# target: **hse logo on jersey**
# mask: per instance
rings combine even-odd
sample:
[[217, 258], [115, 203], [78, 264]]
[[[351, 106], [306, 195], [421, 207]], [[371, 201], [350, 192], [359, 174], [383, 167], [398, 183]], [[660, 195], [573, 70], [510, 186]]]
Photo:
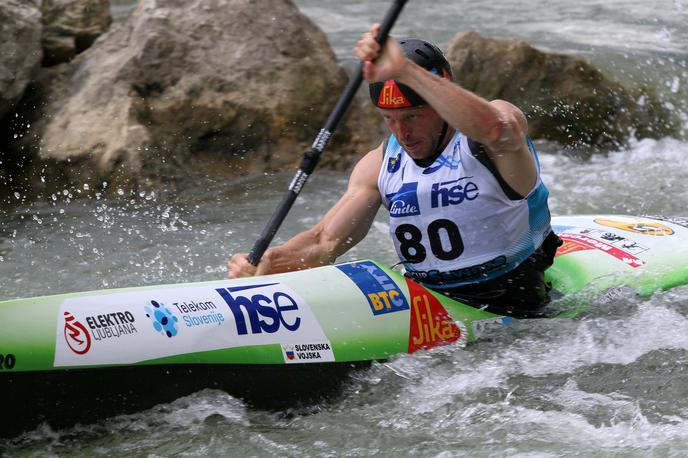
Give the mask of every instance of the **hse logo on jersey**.
[[367, 261], [335, 266], [351, 279], [366, 297], [373, 315], [378, 315], [410, 309], [408, 303], [404, 295], [391, 278], [380, 268], [372, 262]]
[[474, 201], [479, 195], [479, 188], [473, 181], [469, 181], [474, 177], [463, 177], [456, 180], [438, 183], [434, 183], [431, 188], [431, 207], [434, 208], [451, 206], [455, 205], [459, 205], [466, 201]]
[[219, 295], [225, 300], [233, 315], [238, 335], [257, 334], [265, 333], [272, 334], [277, 332], [281, 329], [291, 332], [298, 330], [301, 324], [300, 310], [297, 302], [289, 294], [273, 288], [277, 283], [267, 284], [242, 286], [216, 289]]
[[386, 197], [390, 204], [389, 211], [391, 217], [403, 217], [419, 215], [420, 213], [420, 209], [418, 201], [417, 191], [418, 183], [414, 182], [411, 183], [404, 183], [397, 193], [387, 194]]

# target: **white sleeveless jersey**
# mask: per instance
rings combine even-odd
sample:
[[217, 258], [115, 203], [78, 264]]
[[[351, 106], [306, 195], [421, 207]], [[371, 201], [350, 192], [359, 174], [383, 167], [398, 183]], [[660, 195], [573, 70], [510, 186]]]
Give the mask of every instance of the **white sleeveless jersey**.
[[406, 269], [407, 275], [432, 288], [442, 289], [484, 281], [501, 275], [515, 268], [533, 253], [551, 231], [549, 210], [547, 204], [548, 191], [540, 179], [540, 168], [535, 151], [529, 139], [528, 143], [537, 167], [537, 181], [530, 193], [524, 198], [513, 200], [508, 197], [494, 174], [471, 153], [467, 138], [457, 131], [442, 153], [429, 167], [420, 167], [403, 150], [394, 136], [390, 137], [384, 152], [384, 158], [378, 179], [378, 185], [383, 203], [390, 213], [390, 231], [396, 250]]

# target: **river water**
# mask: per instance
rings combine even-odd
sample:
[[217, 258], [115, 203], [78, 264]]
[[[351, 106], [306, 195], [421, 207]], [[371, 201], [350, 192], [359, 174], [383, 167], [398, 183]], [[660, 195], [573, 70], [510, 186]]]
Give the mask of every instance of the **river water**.
[[[120, 455], [145, 456], [408, 456], [686, 456], [688, 437], [688, 286], [642, 298], [624, 288], [613, 296], [594, 298], [591, 311], [578, 319], [526, 321], [463, 350], [451, 347], [397, 358], [352, 375], [340, 399], [304, 411], [272, 412], [256, 410], [221, 392], [207, 390], [143, 412], [59, 431], [45, 425], [0, 446], [0, 452], [9, 455], [47, 456]], [[81, 198], [78, 190], [68, 190], [43, 202], [31, 202], [19, 193], [0, 212], [0, 300], [73, 291], [223, 278], [228, 254], [249, 249], [291, 178], [291, 173], [255, 175], [222, 182], [207, 180], [175, 197], [123, 194], [116, 198]], [[688, 0], [537, 1], [533, 0], [478, 1], [410, 1], [395, 31], [399, 35], [419, 35], [444, 45], [457, 32], [471, 27], [488, 36], [517, 36], [543, 49], [580, 55], [618, 80], [652, 86], [686, 123], [688, 93]], [[688, 215], [688, 140], [668, 138], [636, 141], [621, 150], [586, 160], [564, 155], [555, 144], [538, 144], [553, 214], [600, 213]], [[325, 30], [341, 62], [351, 67], [350, 50], [362, 28], [383, 16], [388, 1], [299, 0], [295, 3]], [[277, 238], [282, 240], [312, 225], [342, 193], [347, 175], [319, 170], [306, 187]], [[396, 261], [381, 213], [368, 237], [341, 260], [372, 257], [390, 265]], [[113, 12], [118, 21], [128, 13], [132, 1], [113, 2]]]

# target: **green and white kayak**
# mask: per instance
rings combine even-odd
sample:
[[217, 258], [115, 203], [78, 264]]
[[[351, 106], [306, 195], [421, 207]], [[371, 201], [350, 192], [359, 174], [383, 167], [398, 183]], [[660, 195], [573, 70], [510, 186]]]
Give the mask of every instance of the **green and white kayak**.
[[[55, 425], [89, 421], [103, 416], [146, 408], [207, 387], [217, 387], [253, 403], [277, 406], [327, 394], [342, 374], [376, 360], [448, 344], [465, 345], [476, 340], [484, 329], [508, 323], [512, 319], [478, 310], [429, 290], [374, 261], [365, 260], [289, 273], [242, 279], [131, 288], [49, 296], [0, 302], [0, 391], [4, 397], [1, 435], [12, 435], [45, 419]], [[624, 285], [636, 288], [642, 295], [688, 283], [688, 225], [653, 217], [599, 216], [554, 217], [552, 225], [564, 242], [547, 274], [555, 289], [566, 295], [586, 289], [595, 292]]]

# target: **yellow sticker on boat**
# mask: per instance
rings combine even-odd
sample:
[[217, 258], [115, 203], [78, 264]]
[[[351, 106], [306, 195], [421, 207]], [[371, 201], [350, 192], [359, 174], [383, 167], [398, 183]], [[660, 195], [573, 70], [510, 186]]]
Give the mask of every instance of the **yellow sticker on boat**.
[[606, 217], [596, 218], [594, 222], [601, 225], [616, 228], [627, 231], [645, 235], [658, 236], [666, 236], [674, 234], [674, 230], [666, 225], [661, 224], [656, 221], [642, 218], [632, 217], [612, 216], [614, 217]]

